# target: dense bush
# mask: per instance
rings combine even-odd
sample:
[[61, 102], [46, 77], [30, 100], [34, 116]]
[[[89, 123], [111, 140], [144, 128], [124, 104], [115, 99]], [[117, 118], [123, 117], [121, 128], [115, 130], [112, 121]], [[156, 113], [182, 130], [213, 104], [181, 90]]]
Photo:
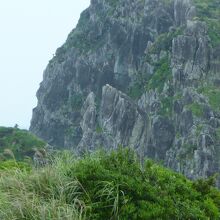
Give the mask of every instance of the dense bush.
[[192, 182], [181, 175], [173, 172], [160, 166], [149, 160], [145, 161], [141, 166], [137, 155], [132, 151], [128, 149], [120, 149], [111, 153], [97, 152], [91, 155], [86, 155], [82, 158], [77, 158], [68, 153], [64, 152], [55, 159], [53, 164], [40, 169], [25, 170], [15, 169], [3, 171], [0, 176], [0, 219], [4, 219], [8, 220], [15, 219], [46, 219], [64, 219], [68, 220], [77, 219], [136, 219], [140, 220], [155, 219], [174, 219], [220, 219], [220, 192], [213, 188], [214, 178]]

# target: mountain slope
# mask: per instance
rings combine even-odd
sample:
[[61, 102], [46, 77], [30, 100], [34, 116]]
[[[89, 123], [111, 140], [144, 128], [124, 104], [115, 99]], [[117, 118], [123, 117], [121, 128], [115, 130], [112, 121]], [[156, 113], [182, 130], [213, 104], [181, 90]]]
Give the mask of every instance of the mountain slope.
[[129, 146], [137, 150], [142, 158], [146, 156], [158, 160], [163, 160], [166, 166], [182, 173], [191, 178], [206, 177], [218, 172], [220, 168], [220, 95], [220, 35], [219, 19], [220, 11], [220, 6], [217, 0], [206, 0], [202, 2], [195, 0], [159, 0], [155, 1], [145, 0], [92, 0], [89, 8], [82, 13], [78, 25], [69, 35], [65, 44], [57, 50], [56, 55], [49, 63], [44, 73], [44, 78], [37, 93], [38, 105], [34, 110], [30, 130], [54, 146], [73, 148], [78, 151], [92, 150], [98, 147], [114, 148], [120, 145]]

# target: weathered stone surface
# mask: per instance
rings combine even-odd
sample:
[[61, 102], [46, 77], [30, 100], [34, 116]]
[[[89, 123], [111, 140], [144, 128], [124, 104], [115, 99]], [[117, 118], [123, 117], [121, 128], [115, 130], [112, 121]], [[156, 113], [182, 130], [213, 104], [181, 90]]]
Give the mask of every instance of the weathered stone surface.
[[174, 16], [177, 27], [178, 26], [185, 24], [187, 20], [192, 19], [195, 15], [196, 14], [195, 9], [190, 0], [175, 0], [174, 3]]
[[154, 0], [120, 0], [116, 1], [98, 0], [92, 0], [90, 7], [83, 12], [78, 25], [69, 35], [65, 44], [57, 50], [56, 55], [50, 62], [44, 73], [44, 78], [37, 93], [38, 105], [33, 111], [33, 115], [30, 130], [51, 144], [60, 147], [68, 147], [78, 152], [91, 151], [97, 148], [103, 147], [107, 149], [115, 148], [119, 145], [128, 146], [137, 150], [141, 158], [148, 157], [158, 160], [163, 160], [165, 164], [175, 170], [183, 173], [190, 178], [206, 177], [220, 171], [220, 133], [220, 109], [218, 105], [220, 92], [220, 46], [211, 44], [210, 33], [206, 23], [197, 19], [197, 10], [192, 0]]
[[165, 155], [167, 151], [173, 144], [175, 134], [174, 131], [174, 127], [172, 123], [166, 118], [160, 116], [155, 118], [154, 117], [152, 128], [153, 137], [152, 137], [155, 143], [155, 148], [159, 159], [165, 159]]

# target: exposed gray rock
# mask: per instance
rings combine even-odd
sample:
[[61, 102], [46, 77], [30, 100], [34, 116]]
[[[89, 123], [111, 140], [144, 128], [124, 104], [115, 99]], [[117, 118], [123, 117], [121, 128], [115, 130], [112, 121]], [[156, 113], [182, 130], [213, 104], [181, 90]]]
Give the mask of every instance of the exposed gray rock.
[[175, 0], [174, 3], [174, 16], [176, 25], [179, 26], [185, 24], [187, 20], [192, 19], [196, 14], [194, 6], [192, 4], [191, 0]]
[[30, 130], [51, 144], [60, 147], [67, 147], [79, 152], [90, 151], [103, 147], [108, 149], [115, 148], [119, 145], [128, 146], [137, 150], [141, 158], [148, 157], [158, 160], [163, 160], [165, 165], [192, 178], [205, 177], [220, 171], [220, 131], [220, 109], [218, 105], [220, 90], [220, 46], [212, 46], [208, 25], [197, 18], [197, 9], [193, 4], [193, 0], [175, 0], [171, 1], [159, 0], [120, 0], [116, 1], [98, 0], [92, 0], [90, 7], [83, 12], [78, 25], [70, 34], [65, 44], [57, 50], [56, 55], [50, 62], [44, 73], [44, 78], [37, 93], [38, 105], [33, 111], [33, 115]]
[[153, 135], [152, 137], [154, 141], [155, 145], [155, 149], [157, 153], [157, 157], [164, 160], [166, 157], [166, 155], [165, 155], [168, 149], [173, 145], [174, 137], [175, 137], [174, 128], [173, 124], [166, 118], [160, 116], [153, 119], [152, 130]]

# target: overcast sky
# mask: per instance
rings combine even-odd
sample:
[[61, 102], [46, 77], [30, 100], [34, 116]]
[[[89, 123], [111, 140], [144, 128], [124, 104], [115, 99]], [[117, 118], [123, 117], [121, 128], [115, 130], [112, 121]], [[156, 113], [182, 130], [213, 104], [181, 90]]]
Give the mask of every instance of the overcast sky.
[[4, 0], [0, 0], [0, 126], [13, 126], [17, 124], [22, 128], [29, 128], [32, 110], [37, 104], [36, 96], [36, 92], [42, 79], [43, 72], [49, 60], [51, 59], [57, 48], [61, 46], [65, 41], [69, 32], [76, 26], [80, 13], [89, 6], [89, 0]]

